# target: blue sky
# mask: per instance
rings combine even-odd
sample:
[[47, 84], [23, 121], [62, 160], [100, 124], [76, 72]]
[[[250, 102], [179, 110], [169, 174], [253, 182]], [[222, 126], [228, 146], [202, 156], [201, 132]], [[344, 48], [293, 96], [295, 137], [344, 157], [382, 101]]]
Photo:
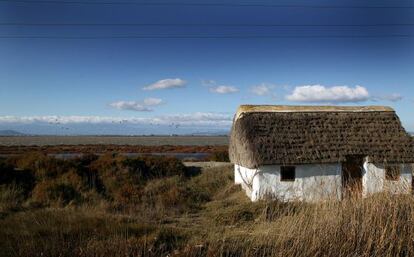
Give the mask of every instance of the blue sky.
[[[339, 8], [215, 6], [161, 6], [34, 3], [0, 2], [0, 23], [22, 23], [27, 25], [0, 25], [0, 129], [17, 129], [27, 133], [54, 134], [99, 134], [186, 133], [228, 130], [234, 112], [239, 104], [291, 104], [388, 105], [394, 107], [407, 130], [414, 131], [414, 117], [412, 113], [414, 102], [414, 41], [412, 37], [388, 37], [398, 35], [414, 35], [414, 16], [414, 8]], [[413, 1], [335, 1], [336, 6], [414, 6]], [[150, 36], [251, 37], [247, 38], [130, 38], [143, 35]], [[295, 1], [299, 5], [334, 5], [329, 1]], [[125, 24], [116, 26], [68, 26], [75, 23], [90, 24]], [[182, 24], [166, 26], [124, 26], [131, 23], [150, 24]], [[265, 4], [293, 4], [286, 1], [261, 1]], [[14, 38], [14, 36], [38, 36], [66, 38]], [[270, 24], [299, 25], [303, 26], [269, 27]], [[251, 26], [223, 26], [223, 24], [246, 24]], [[26, 26], [41, 23], [55, 26]], [[335, 26], [331, 25], [377, 25], [373, 26]], [[124, 35], [129, 38], [105, 38]], [[248, 3], [239, 1], [228, 1], [224, 3]], [[218, 3], [208, 0], [200, 3]]]

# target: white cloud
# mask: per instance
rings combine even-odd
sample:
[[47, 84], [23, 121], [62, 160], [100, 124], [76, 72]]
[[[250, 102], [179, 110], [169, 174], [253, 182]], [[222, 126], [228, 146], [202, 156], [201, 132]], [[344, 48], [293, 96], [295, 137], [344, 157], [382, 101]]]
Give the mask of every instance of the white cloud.
[[239, 89], [233, 86], [229, 86], [222, 85], [218, 86], [210, 87], [209, 91], [213, 93], [224, 94], [226, 94], [235, 93], [239, 91]]
[[176, 88], [185, 87], [186, 83], [186, 81], [179, 78], [175, 78], [173, 79], [166, 79], [160, 80], [152, 84], [143, 87], [143, 90], [156, 90], [167, 89]]
[[121, 110], [132, 110], [134, 111], [149, 112], [154, 110], [148, 106], [155, 106], [159, 105], [163, 103], [163, 100], [158, 98], [145, 98], [143, 102], [131, 101], [119, 101], [111, 103], [109, 105], [114, 108]]
[[336, 102], [340, 103], [351, 102], [360, 102], [369, 100], [370, 98], [368, 90], [364, 87], [356, 85], [354, 88], [346, 86], [340, 86], [326, 87], [322, 85], [306, 85], [296, 87], [291, 94], [286, 96], [286, 100], [301, 102], [327, 102], [332, 103]]
[[38, 123], [61, 124], [107, 124], [114, 123], [118, 124], [121, 123], [155, 125], [169, 125], [173, 123], [177, 125], [189, 126], [194, 125], [215, 126], [226, 127], [230, 126], [232, 122], [232, 115], [221, 113], [197, 112], [195, 113], [170, 115], [158, 116], [146, 118], [138, 117], [116, 117], [94, 116], [0, 116], [0, 124], [29, 124]]
[[271, 89], [275, 88], [274, 87], [273, 85], [270, 85], [263, 83], [262, 84], [251, 87], [250, 91], [254, 94], [260, 96], [266, 96], [271, 94]]

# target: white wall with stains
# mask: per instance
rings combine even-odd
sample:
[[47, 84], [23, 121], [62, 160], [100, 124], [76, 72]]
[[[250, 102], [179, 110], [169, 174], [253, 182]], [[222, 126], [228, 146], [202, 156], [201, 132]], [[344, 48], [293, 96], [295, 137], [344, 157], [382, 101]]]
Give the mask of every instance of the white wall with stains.
[[364, 197], [368, 196], [372, 194], [384, 191], [397, 194], [406, 193], [411, 193], [412, 187], [412, 164], [397, 164], [393, 166], [400, 166], [401, 173], [398, 180], [387, 180], [385, 176], [385, 168], [383, 164], [376, 164], [368, 162], [365, 162], [364, 165], [363, 177], [362, 181], [363, 187], [363, 191], [362, 193]]
[[[267, 165], [254, 169], [250, 169], [235, 164], [235, 183], [241, 185], [250, 199], [254, 201], [268, 197], [273, 197], [285, 201], [299, 200], [300, 201], [315, 201], [333, 199], [341, 200], [342, 196], [342, 166], [339, 162], [335, 164], [323, 164], [317, 165], [313, 164], [307, 165], [296, 165], [296, 176], [294, 181], [281, 181], [280, 176], [280, 165]], [[362, 175], [362, 183], [363, 187], [362, 194], [365, 197], [372, 194], [385, 191], [393, 193], [411, 193], [412, 169], [412, 164], [400, 164], [401, 168], [401, 175], [397, 181], [386, 180], [384, 166], [382, 165], [365, 162], [363, 166]]]
[[299, 200], [312, 201], [327, 199], [341, 199], [341, 164], [324, 164], [322, 165], [296, 165], [296, 177], [294, 181], [281, 181], [280, 176], [280, 165], [269, 165], [263, 166], [258, 169], [250, 169], [235, 165], [235, 184], [241, 184], [252, 201], [264, 198], [267, 196], [275, 197], [283, 201]]

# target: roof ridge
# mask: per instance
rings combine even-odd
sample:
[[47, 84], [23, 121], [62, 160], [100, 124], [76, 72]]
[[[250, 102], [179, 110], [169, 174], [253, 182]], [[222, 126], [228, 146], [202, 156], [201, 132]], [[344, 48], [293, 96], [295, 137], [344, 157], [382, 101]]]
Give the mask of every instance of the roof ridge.
[[243, 113], [262, 112], [323, 112], [395, 112], [394, 109], [388, 106], [327, 106], [329, 105], [323, 106], [301, 105], [240, 105], [236, 113], [236, 119], [240, 117]]

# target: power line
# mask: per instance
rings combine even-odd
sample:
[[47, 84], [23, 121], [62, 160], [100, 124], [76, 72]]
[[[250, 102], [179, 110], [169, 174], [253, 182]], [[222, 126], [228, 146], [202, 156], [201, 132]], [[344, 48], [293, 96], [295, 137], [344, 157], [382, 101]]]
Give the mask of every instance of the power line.
[[189, 27], [193, 26], [208, 27], [218, 26], [225, 27], [383, 27], [390, 26], [388, 27], [403, 26], [414, 26], [414, 23], [394, 23], [396, 24], [389, 23], [367, 24], [266, 24], [242, 23], [238, 24], [220, 23], [155, 23], [43, 23], [9, 22], [0, 22], [0, 26], [53, 26], [114, 26], [166, 26]]
[[298, 38], [362, 38], [413, 38], [414, 35], [406, 34], [391, 34], [389, 35], [325, 35], [327, 36], [319, 35], [296, 36], [280, 35], [261, 36], [255, 35], [141, 35], [107, 36], [50, 36], [28, 35], [0, 35], [0, 39], [72, 39], [76, 40], [103, 39], [269, 39], [276, 38], [274, 39], [293, 38], [291, 39]]
[[339, 9], [343, 8], [356, 9], [382, 9], [395, 8], [402, 9], [413, 9], [414, 6], [360, 6], [326, 5], [306, 5], [300, 4], [296, 5], [290, 4], [277, 4], [255, 3], [200, 3], [178, 2], [145, 2], [123, 1], [114, 2], [112, 1], [70, 1], [48, 0], [32, 0], [34, 1], [26, 0], [0, 0], [0, 2], [14, 3], [37, 4], [59, 4], [82, 5], [127, 5], [150, 6], [192, 6], [215, 7], [265, 7], [288, 8], [320, 8]]

